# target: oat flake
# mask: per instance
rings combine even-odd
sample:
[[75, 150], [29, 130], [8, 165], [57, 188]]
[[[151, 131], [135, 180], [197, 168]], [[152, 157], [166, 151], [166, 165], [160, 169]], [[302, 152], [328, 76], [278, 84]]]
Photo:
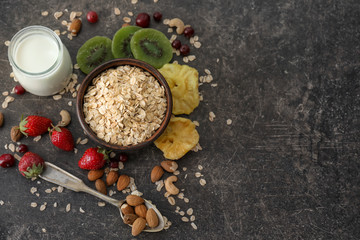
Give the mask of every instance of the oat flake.
[[195, 223], [193, 222], [192, 221], [191, 225], [193, 228], [193, 229], [197, 230], [198, 229]]
[[71, 210], [71, 205], [69, 202], [66, 206], [66, 207], [65, 211], [68, 212]]
[[190, 216], [191, 215], [193, 214], [193, 209], [191, 208], [189, 208], [186, 213]]
[[7, 40], [6, 42], [5, 40], [5, 44], [4, 42], [5, 46], [9, 46], [11, 42]]
[[193, 215], [190, 217], [190, 221], [193, 221], [191, 222], [195, 221], [195, 215]]
[[201, 184], [199, 185], [205, 186], [206, 184], [206, 180], [204, 179], [200, 179], [199, 183]]
[[40, 211], [44, 211], [46, 209], [46, 205], [44, 204], [40, 206]]
[[48, 16], [49, 12], [48, 14], [48, 11], [42, 11], [41, 14], [43, 16]]
[[58, 185], [57, 190], [60, 194], [61, 193], [63, 192], [64, 188], [65, 187], [59, 186]]
[[184, 222], [189, 222], [189, 219], [187, 217], [183, 217], [180, 219]]
[[0, 205], [4, 205], [4, 201], [2, 200], [0, 200]]
[[33, 137], [33, 141], [37, 142], [41, 139], [41, 135], [36, 136], [34, 139]]
[[100, 207], [104, 207], [105, 206], [105, 202], [98, 202], [98, 206]]
[[85, 212], [80, 206], [79, 211], [81, 213], [85, 213]]
[[175, 205], [175, 203], [176, 203], [174, 198], [172, 197], [168, 197], [168, 201], [171, 205]]
[[130, 23], [131, 22], [131, 18], [127, 17], [124, 17], [123, 20], [125, 23]]
[[131, 3], [134, 4], [138, 3], [138, 0], [131, 0]]
[[120, 9], [116, 7], [115, 9], [114, 7], [114, 11], [115, 15], [120, 15], [121, 13]]
[[30, 206], [34, 208], [37, 207], [37, 203], [35, 202], [31, 202]]
[[231, 119], [227, 119], [226, 123], [227, 125], [231, 125], [232, 124], [232, 120]]

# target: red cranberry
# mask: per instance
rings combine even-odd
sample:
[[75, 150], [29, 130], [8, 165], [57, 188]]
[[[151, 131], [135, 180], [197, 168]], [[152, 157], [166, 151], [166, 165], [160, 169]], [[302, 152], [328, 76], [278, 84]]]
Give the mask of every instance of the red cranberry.
[[193, 36], [194, 34], [194, 29], [191, 27], [187, 27], [183, 30], [185, 31], [183, 32], [186, 37], [189, 38]]
[[190, 47], [187, 45], [185, 44], [180, 47], [180, 51], [181, 55], [186, 56], [190, 53]]
[[136, 18], [136, 25], [141, 27], [146, 28], [149, 26], [150, 22], [150, 16], [146, 13], [139, 13]]
[[119, 162], [117, 161], [111, 161], [110, 163], [110, 167], [113, 168], [118, 168], [119, 164]]
[[172, 42], [172, 47], [176, 49], [180, 49], [181, 45], [182, 45], [180, 40], [177, 39]]
[[162, 14], [159, 12], [155, 12], [153, 15], [154, 20], [158, 22], [161, 21], [162, 17]]
[[121, 153], [119, 156], [119, 161], [124, 162], [126, 162], [128, 160], [128, 156], [124, 153]]
[[25, 89], [20, 85], [16, 85], [14, 88], [14, 90], [15, 94], [20, 95], [24, 94], [25, 93]]
[[23, 144], [22, 144], [18, 146], [18, 151], [21, 153], [25, 153], [29, 150], [28, 149], [27, 145]]
[[96, 12], [94, 11], [90, 11], [88, 12], [86, 17], [87, 17], [88, 22], [92, 23], [96, 23], [98, 20], [98, 16]]
[[14, 159], [13, 155], [9, 154], [4, 154], [0, 156], [0, 165], [1, 167], [6, 168], [12, 167], [15, 163], [15, 157]]

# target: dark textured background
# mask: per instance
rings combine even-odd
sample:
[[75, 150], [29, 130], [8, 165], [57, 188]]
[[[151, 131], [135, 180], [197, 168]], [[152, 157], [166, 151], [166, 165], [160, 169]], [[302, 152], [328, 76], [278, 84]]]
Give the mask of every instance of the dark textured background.
[[[139, 190], [149, 199], [153, 200], [161, 211], [173, 224], [170, 229], [156, 234], [147, 233], [139, 235], [139, 239], [354, 239], [360, 238], [359, 193], [359, 119], [360, 115], [359, 80], [360, 1], [240, 1], [234, 0], [184, 1], [140, 1], [135, 6], [128, 1], [66, 1], [1, 1], [0, 16], [0, 43], [8, 40], [23, 27], [39, 24], [55, 29], [65, 29], [52, 15], [56, 11], [67, 9], [71, 11], [97, 11], [100, 19], [94, 26], [84, 22], [82, 32], [72, 42], [65, 37], [61, 37], [75, 62], [76, 50], [89, 38], [96, 35], [112, 36], [119, 28], [127, 11], [136, 13], [160, 11], [165, 18], [179, 17], [193, 26], [203, 46], [199, 49], [191, 48], [197, 59], [188, 64], [198, 69], [202, 76], [205, 68], [210, 69], [218, 86], [214, 88], [207, 83], [199, 87], [205, 99], [188, 118], [199, 121], [200, 143], [204, 151], [188, 153], [178, 164], [189, 169], [181, 172], [178, 185], [191, 201], [187, 204], [176, 198], [178, 206], [185, 211], [191, 206], [194, 210], [198, 230], [193, 230], [189, 223], [183, 223], [168, 202], [149, 180], [150, 169], [163, 159], [161, 152], [154, 146], [130, 154], [130, 160], [122, 172], [134, 177]], [[0, 170], [0, 197], [5, 203], [0, 209], [0, 239], [131, 239], [130, 228], [122, 224], [116, 209], [109, 205], [102, 208], [97, 206], [98, 200], [91, 196], [66, 190], [62, 193], [45, 194], [44, 190], [55, 185], [42, 181], [39, 185], [22, 177], [15, 168]], [[75, 138], [84, 136], [75, 115], [75, 107], [66, 106], [72, 98], [68, 95], [59, 101], [26, 94], [19, 97], [4, 110], [6, 121], [1, 133], [0, 146], [10, 143], [9, 131], [11, 126], [18, 122], [21, 114], [40, 114], [58, 121], [58, 113], [62, 108], [71, 111], [73, 121], [69, 127]], [[44, 135], [38, 144], [29, 139], [21, 140], [47, 160], [56, 164], [87, 181], [85, 172], [77, 167], [77, 161], [86, 148], [94, 145], [78, 146], [79, 154], [65, 153], [54, 148]], [[11, 90], [15, 83], [9, 76], [11, 69], [7, 57], [7, 46], [0, 44], [1, 91]], [[203, 173], [208, 185], [201, 187], [195, 175], [199, 163], [204, 166]], [[30, 207], [30, 202], [49, 203], [45, 211]], [[152, 27], [166, 32], [166, 25], [152, 23]], [[207, 120], [210, 110], [217, 114], [214, 123]], [[30, 194], [31, 186], [37, 186], [40, 197]], [[120, 7], [121, 16], [114, 16], [113, 7]], [[51, 12], [47, 18], [40, 15], [43, 9]], [[65, 213], [65, 207], [70, 202], [72, 206], [71, 212]], [[232, 126], [225, 125], [228, 118], [233, 120]], [[120, 199], [126, 196], [118, 192], [115, 197]], [[86, 210], [84, 214], [79, 213], [79, 206]], [[56, 208], [51, 207], [55, 201], [60, 205]], [[1, 153], [9, 152], [2, 147]], [[79, 81], [85, 76], [79, 74]]]

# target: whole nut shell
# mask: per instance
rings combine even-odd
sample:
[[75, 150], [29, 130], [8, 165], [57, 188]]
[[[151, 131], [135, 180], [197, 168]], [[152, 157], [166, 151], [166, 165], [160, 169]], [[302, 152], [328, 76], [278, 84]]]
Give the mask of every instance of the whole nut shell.
[[119, 176], [119, 175], [117, 171], [110, 171], [108, 175], [107, 174], [106, 183], [108, 186], [114, 185], [113, 184], [118, 180]]
[[159, 180], [160, 180], [164, 173], [164, 171], [162, 167], [160, 166], [156, 166], [152, 169], [151, 174], [151, 181], [154, 183]]
[[97, 191], [105, 195], [107, 194], [107, 191], [105, 183], [102, 179], [97, 179], [95, 183], [95, 188], [96, 186]]
[[117, 186], [117, 190], [120, 191], [124, 190], [129, 184], [130, 182], [130, 177], [126, 175], [120, 175], [120, 177], [118, 179]]
[[146, 220], [143, 218], [140, 217], [136, 219], [133, 224], [132, 229], [132, 235], [135, 236], [139, 235], [144, 229], [146, 226]]
[[13, 142], [17, 142], [22, 138], [22, 134], [18, 126], [14, 126], [11, 128], [10, 137], [11, 135], [11, 139]]
[[134, 222], [138, 217], [137, 215], [133, 214], [125, 214], [123, 220], [123, 221], [125, 224], [129, 224], [132, 225]]
[[124, 203], [121, 207], [121, 211], [124, 215], [129, 214], [134, 214], [134, 208], [129, 205], [125, 203], [125, 205]]
[[126, 198], [127, 205], [128, 203], [131, 206], [136, 206], [144, 203], [144, 199], [136, 195], [128, 195]]
[[0, 112], [0, 127], [4, 126], [3, 125], [4, 120], [4, 116], [2, 112]]
[[69, 31], [74, 34], [78, 34], [81, 28], [82, 24], [81, 20], [77, 18], [76, 18], [72, 20], [72, 22], [69, 27]]
[[88, 180], [90, 181], [94, 181], [102, 177], [104, 173], [104, 170], [102, 169], [98, 169], [100, 170], [90, 170], [88, 173]]
[[135, 207], [135, 214], [139, 216], [140, 217], [146, 218], [147, 208], [144, 204], [141, 204]]
[[155, 211], [151, 208], [147, 210], [146, 216], [146, 220], [149, 227], [153, 228], [158, 226], [159, 222], [158, 216], [157, 215]]

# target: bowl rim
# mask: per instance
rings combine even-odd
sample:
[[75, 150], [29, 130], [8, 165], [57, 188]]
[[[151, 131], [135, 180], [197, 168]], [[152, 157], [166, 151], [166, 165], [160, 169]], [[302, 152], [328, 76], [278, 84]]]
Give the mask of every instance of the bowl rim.
[[[76, 101], [76, 111], [78, 119], [82, 128], [87, 136], [92, 140], [101, 146], [112, 150], [125, 151], [123, 152], [137, 150], [145, 147], [149, 145], [153, 142], [163, 133], [167, 126], [169, 122], [172, 115], [172, 106], [173, 104], [171, 91], [169, 86], [166, 80], [160, 72], [156, 68], [145, 62], [140, 60], [128, 58], [118, 58], [106, 62], [100, 65], [94, 69], [88, 74], [86, 76], [80, 85]], [[88, 87], [91, 83], [93, 79], [101, 73], [109, 69], [119, 67], [117, 66], [128, 65], [140, 68], [148, 72], [164, 87], [165, 97], [167, 101], [167, 105], [164, 118], [160, 126], [151, 137], [147, 138], [145, 141], [134, 145], [124, 146], [109, 143], [97, 137], [90, 127], [85, 121], [83, 110], [83, 101], [85, 93]]]

